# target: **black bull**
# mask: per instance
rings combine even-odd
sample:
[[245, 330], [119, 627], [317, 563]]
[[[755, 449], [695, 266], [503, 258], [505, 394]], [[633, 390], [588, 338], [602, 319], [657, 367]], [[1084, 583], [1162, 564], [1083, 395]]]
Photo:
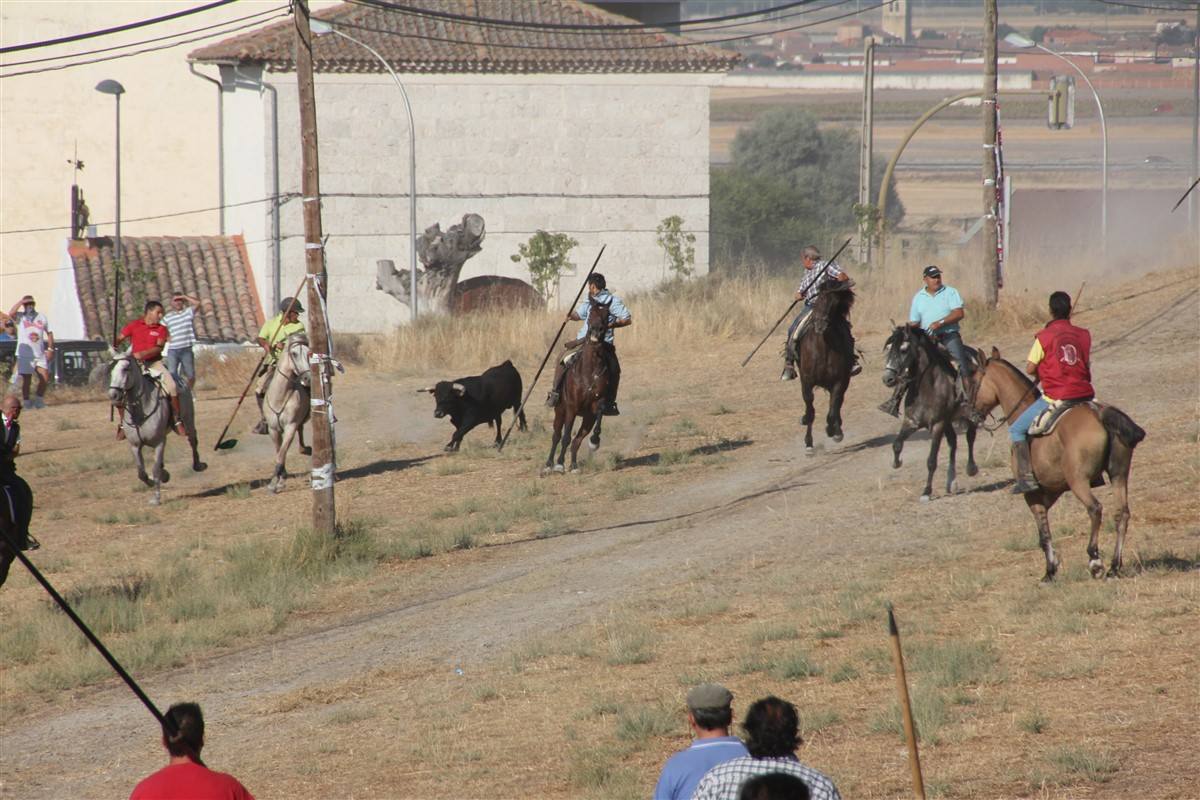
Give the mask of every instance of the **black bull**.
[[[504, 411], [510, 409], [518, 413], [522, 395], [522, 378], [510, 360], [490, 368], [481, 375], [466, 377], [453, 381], [442, 381], [433, 386], [418, 390], [432, 394], [436, 404], [434, 416], [440, 418], [448, 416], [456, 429], [444, 449], [448, 452], [457, 451], [464, 436], [475, 427], [483, 423], [494, 425], [496, 432], [495, 445], [499, 447], [501, 440], [501, 418]], [[524, 412], [519, 411], [520, 430], [525, 431], [527, 427]]]

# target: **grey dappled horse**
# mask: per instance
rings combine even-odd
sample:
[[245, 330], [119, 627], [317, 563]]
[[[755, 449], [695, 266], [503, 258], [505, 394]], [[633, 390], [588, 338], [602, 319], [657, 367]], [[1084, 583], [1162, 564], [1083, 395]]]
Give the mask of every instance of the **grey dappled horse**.
[[[161, 484], [169, 481], [171, 475], [163, 466], [167, 436], [171, 432], [169, 399], [156, 381], [146, 375], [130, 354], [124, 354], [113, 359], [109, 380], [108, 393], [113, 404], [123, 406], [125, 411], [122, 427], [134, 458], [140, 480], [155, 490], [149, 504], [158, 505], [161, 501]], [[200, 461], [195, 423], [193, 399], [185, 381], [177, 382], [181, 414], [192, 453], [192, 469], [197, 472], [205, 470], [208, 466]], [[147, 473], [142, 451], [145, 447], [154, 447], [155, 455], [153, 481]]]
[[301, 332], [288, 336], [264, 397], [263, 412], [275, 450], [276, 461], [273, 476], [267, 487], [273, 494], [283, 490], [286, 478], [286, 456], [294, 437], [298, 435], [302, 454], [311, 454], [311, 449], [304, 444], [303, 427], [310, 417], [311, 377], [309, 362], [310, 349], [306, 335]]

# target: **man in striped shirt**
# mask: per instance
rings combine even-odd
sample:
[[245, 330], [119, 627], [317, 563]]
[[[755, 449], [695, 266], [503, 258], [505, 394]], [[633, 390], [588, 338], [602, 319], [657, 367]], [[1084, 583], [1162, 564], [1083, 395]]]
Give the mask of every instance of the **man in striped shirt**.
[[[796, 316], [789, 328], [785, 353], [785, 367], [780, 377], [783, 382], [797, 379], [796, 364], [796, 354], [799, 338], [804, 335], [805, 324], [810, 317], [815, 300], [827, 282], [849, 281], [849, 277], [835, 261], [820, 261], [820, 250], [811, 244], [802, 250], [802, 260], [805, 272], [796, 291], [796, 299], [805, 301], [801, 312]], [[862, 371], [856, 356], [850, 375], [857, 375]]]
[[164, 316], [163, 321], [169, 332], [168, 349], [166, 358], [168, 370], [181, 380], [185, 380], [189, 389], [193, 387], [195, 382], [195, 364], [193, 348], [196, 341], [194, 329], [194, 306], [199, 302], [196, 298], [181, 293], [174, 295], [171, 302], [172, 310]]

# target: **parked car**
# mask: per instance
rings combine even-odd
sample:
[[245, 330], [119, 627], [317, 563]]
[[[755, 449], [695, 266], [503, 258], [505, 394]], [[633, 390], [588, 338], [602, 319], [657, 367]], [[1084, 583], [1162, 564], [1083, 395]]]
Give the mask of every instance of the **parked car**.
[[[66, 340], [56, 339], [52, 362], [50, 368], [52, 382], [68, 385], [87, 385], [96, 371], [108, 362], [109, 346], [106, 342], [98, 340]], [[6, 382], [10, 378], [16, 367], [16, 340], [0, 341], [0, 374]]]

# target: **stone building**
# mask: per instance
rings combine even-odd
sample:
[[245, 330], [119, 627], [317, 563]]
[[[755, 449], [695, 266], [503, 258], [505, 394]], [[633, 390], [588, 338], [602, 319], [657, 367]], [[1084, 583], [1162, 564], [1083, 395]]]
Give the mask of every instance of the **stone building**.
[[[607, 244], [602, 270], [621, 291], [650, 287], [666, 276], [655, 228], [662, 219], [677, 214], [696, 237], [697, 274], [707, 272], [709, 204], [709, 88], [737, 60], [737, 55], [651, 29], [607, 30], [598, 26], [629, 25], [632, 20], [574, 0], [441, 1], [427, 4], [438, 16], [403, 13], [355, 4], [340, 5], [313, 15], [376, 49], [398, 74], [411, 99], [416, 129], [417, 232], [437, 222], [445, 228], [470, 212], [483, 216], [488, 230], [482, 252], [466, 263], [462, 278], [491, 274], [527, 278], [525, 268], [510, 258], [536, 230], [567, 233], [579, 241], [572, 258], [582, 274], [603, 244]], [[385, 331], [408, 320], [409, 308], [376, 288], [376, 261], [390, 258], [404, 271], [409, 267], [409, 132], [401, 96], [390, 76], [367, 50], [332, 33], [314, 41], [323, 220], [333, 327], [348, 332]], [[299, 128], [292, 20], [193, 51], [193, 64], [217, 66], [223, 86], [224, 162], [227, 231], [243, 234], [265, 308], [294, 289], [304, 269]], [[573, 296], [575, 280], [563, 280], [561, 302]], [[512, 26], [468, 19], [479, 16], [517, 21]], [[279, 195], [279, 206], [250, 202]]]

